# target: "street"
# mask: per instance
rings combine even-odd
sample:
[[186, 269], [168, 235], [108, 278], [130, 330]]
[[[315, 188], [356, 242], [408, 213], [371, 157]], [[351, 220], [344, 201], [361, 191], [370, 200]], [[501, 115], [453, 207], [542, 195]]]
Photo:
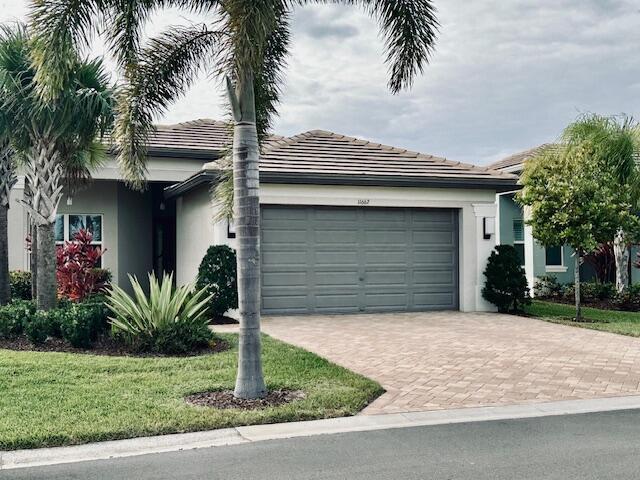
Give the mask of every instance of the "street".
[[66, 480], [70, 479], [93, 480], [164, 480], [183, 479], [187, 480], [320, 479], [380, 480], [403, 479], [481, 480], [486, 479], [546, 479], [571, 480], [639, 478], [640, 467], [640, 410], [623, 411], [580, 415], [383, 430], [268, 441], [225, 447], [132, 457], [119, 459], [4, 471], [0, 472], [0, 478], [8, 480], [29, 479]]

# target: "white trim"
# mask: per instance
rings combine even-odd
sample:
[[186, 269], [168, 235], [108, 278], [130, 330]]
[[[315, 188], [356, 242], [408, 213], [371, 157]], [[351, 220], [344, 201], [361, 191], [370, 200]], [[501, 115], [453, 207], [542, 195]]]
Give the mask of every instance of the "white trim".
[[525, 251], [525, 273], [530, 291], [531, 296], [534, 296], [535, 275], [534, 266], [534, 240], [531, 226], [526, 222], [530, 217], [530, 207], [526, 206], [523, 210], [524, 231]]
[[564, 247], [560, 245], [561, 261], [560, 265], [546, 265], [546, 257], [547, 247], [544, 247], [545, 253], [545, 271], [552, 273], [565, 273], [568, 268], [565, 263]]

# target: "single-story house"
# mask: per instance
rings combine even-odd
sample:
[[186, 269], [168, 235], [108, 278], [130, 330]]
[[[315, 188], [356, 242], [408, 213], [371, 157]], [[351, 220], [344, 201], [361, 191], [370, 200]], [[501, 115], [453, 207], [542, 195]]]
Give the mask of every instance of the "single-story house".
[[[262, 307], [264, 314], [336, 313], [457, 309], [465, 311], [493, 310], [482, 298], [483, 272], [488, 257], [495, 244], [496, 195], [516, 189], [517, 176], [510, 173], [457, 162], [316, 129], [293, 137], [272, 137], [265, 145], [260, 164]], [[216, 208], [210, 193], [220, 174], [216, 161], [230, 144], [228, 125], [210, 119], [159, 127], [149, 142], [148, 187], [144, 192], [134, 192], [125, 185], [112, 158], [94, 176], [95, 180], [89, 187], [62, 199], [56, 231], [59, 242], [69, 239], [78, 228], [92, 228], [96, 241], [107, 250], [102, 264], [113, 272], [114, 281], [126, 286], [128, 273], [142, 277], [149, 271], [175, 271], [178, 284], [194, 281], [200, 261], [211, 244], [235, 244], [233, 228], [227, 221], [213, 222]], [[27, 215], [18, 203], [24, 187], [24, 183], [15, 186], [10, 215], [10, 268], [27, 270], [29, 262], [23, 243], [27, 233]]]
[[[574, 281], [575, 254], [573, 250], [567, 246], [544, 247], [536, 242], [533, 236], [531, 227], [526, 224], [523, 209], [514, 199], [515, 191], [506, 191], [497, 193], [497, 244], [513, 245], [519, 252], [525, 269], [528, 282], [530, 286], [535, 285], [536, 280], [542, 276], [555, 276], [560, 283], [570, 283]], [[550, 145], [544, 144], [513, 155], [489, 165], [489, 168], [499, 171], [514, 174], [519, 176], [522, 172], [526, 161], [534, 157], [543, 149]], [[584, 262], [581, 266], [581, 278], [585, 280], [593, 279], [595, 274], [592, 268]], [[630, 279], [633, 283], [640, 282], [640, 269], [631, 266]], [[638, 249], [635, 246], [632, 250], [631, 261], [635, 260]]]

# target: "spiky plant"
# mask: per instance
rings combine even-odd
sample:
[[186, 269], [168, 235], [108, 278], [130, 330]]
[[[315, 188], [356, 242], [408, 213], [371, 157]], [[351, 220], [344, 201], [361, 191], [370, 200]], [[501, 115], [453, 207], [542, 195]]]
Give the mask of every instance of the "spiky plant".
[[[259, 140], [264, 137], [276, 112], [286, 58], [290, 49], [290, 14], [296, 6], [329, 3], [322, 0], [34, 0], [33, 23], [37, 31], [39, 49], [33, 57], [38, 66], [42, 95], [51, 96], [66, 80], [66, 49], [86, 46], [93, 33], [105, 31], [126, 83], [119, 104], [115, 132], [119, 148], [118, 160], [125, 177], [136, 186], [144, 180], [146, 154], [145, 142], [153, 127], [153, 120], [190, 87], [201, 69], [212, 75], [224, 76], [234, 127], [233, 151], [234, 214], [239, 248], [237, 253], [240, 316], [239, 365], [235, 393], [239, 398], [256, 398], [267, 394], [262, 373], [260, 349], [259, 170]], [[361, 7], [378, 21], [385, 43], [390, 74], [389, 87], [395, 93], [408, 86], [427, 64], [435, 42], [438, 25], [432, 0], [334, 0], [330, 3]], [[206, 14], [214, 20], [208, 25], [170, 28], [143, 46], [141, 34], [150, 14], [168, 6]]]
[[25, 160], [26, 180], [29, 192], [25, 203], [38, 236], [34, 245], [37, 251], [37, 302], [39, 308], [46, 310], [56, 306], [54, 223], [65, 180], [73, 184], [88, 177], [100, 154], [95, 147], [96, 139], [104, 133], [112, 121], [113, 92], [100, 60], [83, 61], [73, 50], [65, 50], [65, 81], [59, 85], [55, 96], [46, 99], [37, 92], [35, 80], [36, 72], [32, 62], [34, 41], [24, 25], [14, 24], [0, 29], [0, 132], [6, 134], [12, 145]]
[[12, 188], [16, 181], [14, 152], [6, 140], [0, 144], [0, 306], [9, 302], [11, 293], [9, 274], [8, 251], [8, 214], [10, 203], [10, 193]]

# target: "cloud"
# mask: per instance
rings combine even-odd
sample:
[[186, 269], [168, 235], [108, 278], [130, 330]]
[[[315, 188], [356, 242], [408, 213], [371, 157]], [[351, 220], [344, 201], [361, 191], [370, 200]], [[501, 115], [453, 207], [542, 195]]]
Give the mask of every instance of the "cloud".
[[[395, 96], [387, 88], [388, 74], [383, 43], [376, 23], [361, 9], [352, 6], [316, 5], [297, 9], [292, 17], [292, 54], [289, 60], [276, 132], [288, 135], [316, 128], [322, 128], [463, 161], [482, 164], [557, 138], [563, 127], [582, 112], [613, 114], [623, 112], [640, 117], [640, 56], [636, 53], [640, 38], [640, 7], [636, 0], [434, 0], [442, 27], [432, 62], [415, 82], [412, 89]], [[221, 86], [203, 76], [188, 94], [171, 108], [164, 121], [173, 122], [202, 117], [220, 118], [225, 114]], [[2, 21], [25, 15], [27, 2], [1, 1]], [[163, 26], [183, 21], [183, 13], [169, 11], [154, 17], [153, 31], [159, 31]]]

